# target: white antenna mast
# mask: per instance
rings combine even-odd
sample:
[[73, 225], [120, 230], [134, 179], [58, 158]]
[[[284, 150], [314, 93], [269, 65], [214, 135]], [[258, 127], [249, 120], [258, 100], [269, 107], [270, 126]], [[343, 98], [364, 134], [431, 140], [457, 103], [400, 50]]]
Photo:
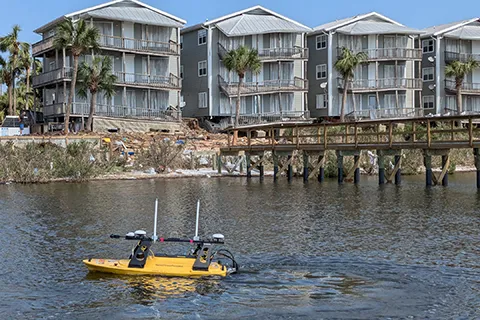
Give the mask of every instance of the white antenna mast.
[[200, 200], [198, 200], [197, 205], [196, 220], [195, 235], [193, 239], [195, 241], [201, 240], [200, 239], [198, 235], [199, 218], [200, 208]]
[[157, 235], [157, 222], [158, 206], [158, 197], [155, 201], [155, 206], [154, 223], [154, 233], [153, 238], [154, 242], [156, 242], [158, 238]]

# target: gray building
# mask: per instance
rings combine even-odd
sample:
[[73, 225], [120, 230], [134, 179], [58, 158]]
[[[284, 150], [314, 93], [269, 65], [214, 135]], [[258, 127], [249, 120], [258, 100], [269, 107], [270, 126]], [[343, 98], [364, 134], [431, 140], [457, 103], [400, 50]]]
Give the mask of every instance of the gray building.
[[364, 51], [368, 58], [366, 63], [360, 65], [354, 72], [354, 79], [349, 83], [346, 110], [347, 115], [367, 118], [419, 116], [423, 114], [420, 104], [422, 84], [420, 73], [422, 54], [419, 44], [419, 35], [423, 32], [409, 28], [378, 13], [372, 12], [320, 25], [308, 34], [307, 41], [310, 54], [308, 66], [308, 78], [309, 82], [308, 105], [312, 117], [334, 117], [339, 116], [342, 102], [343, 88], [343, 80], [334, 67], [335, 63], [339, 58], [343, 47], [347, 48], [355, 53]]
[[[440, 114], [451, 112], [455, 112], [457, 109], [455, 79], [446, 77], [445, 74], [445, 66], [456, 60], [465, 62], [470, 58], [472, 58], [480, 62], [480, 17], [471, 19], [427, 28], [422, 36], [422, 50], [423, 54], [422, 67], [422, 76], [424, 85], [422, 95], [422, 104], [427, 113]], [[462, 87], [462, 99], [463, 111], [470, 112], [480, 112], [480, 67], [465, 77]]]
[[[69, 94], [72, 75], [73, 59], [70, 50], [56, 50], [53, 45], [57, 26], [68, 17], [74, 20], [83, 19], [100, 30], [101, 55], [111, 57], [113, 64], [113, 72], [117, 76], [116, 93], [110, 100], [102, 94], [97, 95], [96, 116], [165, 119], [178, 117], [176, 110], [180, 110], [180, 92], [181, 88], [180, 71], [180, 29], [186, 21], [135, 0], [118, 0], [68, 14], [46, 24], [34, 31], [42, 36], [42, 40], [32, 45], [33, 57], [43, 60], [43, 73], [34, 76], [32, 81], [35, 88], [43, 90], [43, 107], [44, 117], [51, 121], [61, 121], [65, 112], [65, 107]], [[73, 98], [72, 117], [77, 118], [88, 115], [90, 107], [89, 99], [83, 99], [76, 94]], [[97, 54], [93, 52], [80, 58], [80, 62], [92, 60], [92, 55]]]
[[311, 29], [301, 24], [260, 6], [250, 8], [181, 30], [182, 40], [182, 66], [183, 84], [182, 91], [184, 102], [183, 114], [186, 116], [213, 119], [218, 122], [223, 120], [230, 121], [235, 114], [238, 79], [237, 73], [227, 71], [221, 60], [229, 50], [235, 49], [242, 45], [257, 49], [262, 63], [260, 74], [247, 73], [241, 92], [241, 123], [249, 123], [253, 120], [278, 120], [309, 117], [306, 105], [306, 94], [308, 87], [306, 77], [306, 65], [309, 51], [306, 47], [306, 35]]

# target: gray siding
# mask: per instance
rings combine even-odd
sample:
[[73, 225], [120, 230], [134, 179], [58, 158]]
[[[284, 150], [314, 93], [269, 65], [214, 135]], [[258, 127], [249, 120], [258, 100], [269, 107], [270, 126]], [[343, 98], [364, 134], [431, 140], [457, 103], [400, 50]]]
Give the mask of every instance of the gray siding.
[[181, 34], [183, 37], [183, 48], [181, 51], [181, 63], [184, 69], [184, 78], [182, 82], [182, 93], [185, 104], [183, 111], [183, 115], [187, 117], [204, 117], [209, 115], [208, 108], [202, 109], [198, 109], [198, 92], [207, 92], [207, 100], [208, 98], [208, 75], [203, 77], [198, 77], [198, 62], [200, 61], [207, 60], [207, 47], [208, 43], [203, 45], [198, 46], [198, 29]]
[[[436, 87], [432, 90], [428, 89], [429, 85], [435, 85], [436, 73], [436, 61], [431, 62], [427, 60], [430, 57], [436, 57], [436, 40], [434, 40], [434, 51], [430, 53], [422, 53], [421, 73], [418, 77], [422, 78], [422, 101], [419, 102], [423, 109], [423, 96], [436, 96]], [[423, 81], [423, 68], [428, 68], [430, 67], [434, 68], [434, 81]], [[431, 113], [436, 114], [436, 100], [434, 97], [434, 109], [425, 109], [425, 114]], [[420, 41], [419, 47], [422, 48], [422, 42]], [[421, 39], [423, 40], [427, 40], [432, 38]], [[443, 58], [441, 61], [444, 62]]]
[[[328, 87], [324, 89], [320, 88], [320, 84], [328, 81], [328, 41], [327, 44], [327, 48], [319, 50], [316, 50], [316, 35], [312, 35], [307, 37], [307, 46], [309, 49], [309, 58], [307, 66], [307, 77], [309, 85], [309, 89], [307, 97], [308, 99], [308, 107], [310, 111], [310, 116], [315, 118], [320, 117], [328, 116], [328, 109], [316, 109], [316, 95], [321, 94], [326, 94], [328, 97]], [[316, 79], [316, 66], [324, 64], [327, 65], [327, 79], [323, 79], [319, 80]]]

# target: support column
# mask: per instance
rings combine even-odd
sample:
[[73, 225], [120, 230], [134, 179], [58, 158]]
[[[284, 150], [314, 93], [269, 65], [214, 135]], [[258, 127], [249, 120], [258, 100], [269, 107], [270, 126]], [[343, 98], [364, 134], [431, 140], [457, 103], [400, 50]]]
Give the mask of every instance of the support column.
[[358, 184], [360, 181], [360, 169], [358, 165], [360, 157], [359, 155], [355, 155], [354, 158], [354, 164], [355, 168], [354, 177], [354, 184]]
[[289, 183], [291, 180], [292, 182], [293, 174], [293, 170], [291, 162], [292, 162], [292, 157], [290, 154], [288, 157], [288, 164], [287, 175]]
[[318, 179], [319, 182], [322, 183], [324, 182], [325, 172], [324, 167], [325, 159], [325, 155], [321, 155], [320, 157], [319, 155], [319, 162], [322, 161], [322, 164], [319, 170]]
[[217, 156], [217, 165], [218, 173], [221, 174], [222, 174], [222, 162], [221, 153], [218, 153]]
[[476, 170], [476, 177], [477, 189], [480, 189], [480, 149], [478, 148], [474, 148], [474, 155]]
[[337, 158], [338, 176], [338, 183], [341, 184], [343, 183], [344, 178], [343, 173], [344, 175], [343, 167], [344, 161], [343, 156], [338, 150], [337, 153]]
[[308, 182], [309, 172], [309, 157], [308, 153], [304, 152], [303, 155], [303, 178], [304, 182]]
[[395, 174], [395, 183], [396, 185], [400, 185], [401, 183], [401, 155], [395, 155], [395, 164], [396, 168], [398, 165], [398, 169], [396, 173]]
[[251, 161], [250, 154], [248, 153], [246, 153], [246, 162], [247, 174], [247, 178], [251, 178], [251, 169], [252, 171], [251, 165]]
[[378, 158], [379, 176], [379, 185], [381, 185], [385, 184], [385, 157], [383, 154], [379, 149], [377, 152]]
[[279, 166], [278, 165], [278, 155], [273, 152], [273, 157], [274, 173], [274, 181], [277, 181], [278, 179]]
[[442, 182], [442, 186], [448, 186], [448, 168], [445, 167], [448, 165], [448, 155], [442, 155], [442, 171], [446, 170], [445, 171], [445, 175], [443, 177]]
[[431, 160], [431, 155], [425, 152], [424, 155], [424, 162], [426, 169], [426, 186], [432, 186], [433, 184], [433, 179], [432, 174], [433, 176]]
[[262, 162], [258, 167], [260, 176], [260, 180], [264, 180], [264, 166]]

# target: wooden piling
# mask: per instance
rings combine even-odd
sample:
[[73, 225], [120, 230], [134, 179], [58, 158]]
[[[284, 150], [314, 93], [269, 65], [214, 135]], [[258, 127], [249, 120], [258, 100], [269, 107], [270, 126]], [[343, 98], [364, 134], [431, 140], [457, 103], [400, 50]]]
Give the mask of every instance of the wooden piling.
[[341, 184], [342, 184], [344, 179], [343, 162], [344, 162], [343, 155], [342, 156], [341, 152], [337, 152], [337, 158], [338, 176], [338, 183]]
[[360, 157], [359, 155], [355, 155], [354, 158], [354, 171], [355, 169], [354, 176], [354, 184], [358, 184], [360, 181], [360, 174], [359, 161]]
[[445, 172], [442, 181], [442, 186], [448, 186], [448, 172], [449, 160], [448, 155], [442, 155], [442, 173]]
[[279, 165], [278, 160], [279, 162], [278, 155], [274, 152], [273, 151], [272, 158], [273, 156], [274, 173], [273, 172], [274, 181], [277, 181], [278, 179]]
[[480, 189], [480, 149], [478, 148], [474, 148], [474, 155], [476, 170], [476, 178], [477, 188]]
[[304, 182], [308, 182], [309, 176], [309, 156], [307, 152], [304, 152], [303, 155], [303, 178]]
[[251, 164], [251, 158], [249, 153], [247, 153], [245, 154], [246, 160], [247, 176], [247, 178], [251, 178], [251, 169], [252, 171]]
[[222, 158], [221, 153], [218, 153], [217, 156], [217, 169], [219, 174], [222, 174]]
[[385, 184], [385, 157], [383, 154], [379, 149], [377, 152], [378, 158], [379, 176], [379, 185], [381, 185]]
[[395, 185], [400, 185], [401, 183], [401, 155], [395, 155], [395, 167], [398, 168], [395, 174]]
[[427, 153], [424, 153], [424, 162], [426, 170], [426, 186], [432, 186], [433, 184], [433, 175], [432, 168], [431, 155]]
[[291, 155], [289, 155], [288, 158], [287, 177], [289, 182], [292, 181], [293, 177], [293, 175], [292, 160], [293, 160]]

